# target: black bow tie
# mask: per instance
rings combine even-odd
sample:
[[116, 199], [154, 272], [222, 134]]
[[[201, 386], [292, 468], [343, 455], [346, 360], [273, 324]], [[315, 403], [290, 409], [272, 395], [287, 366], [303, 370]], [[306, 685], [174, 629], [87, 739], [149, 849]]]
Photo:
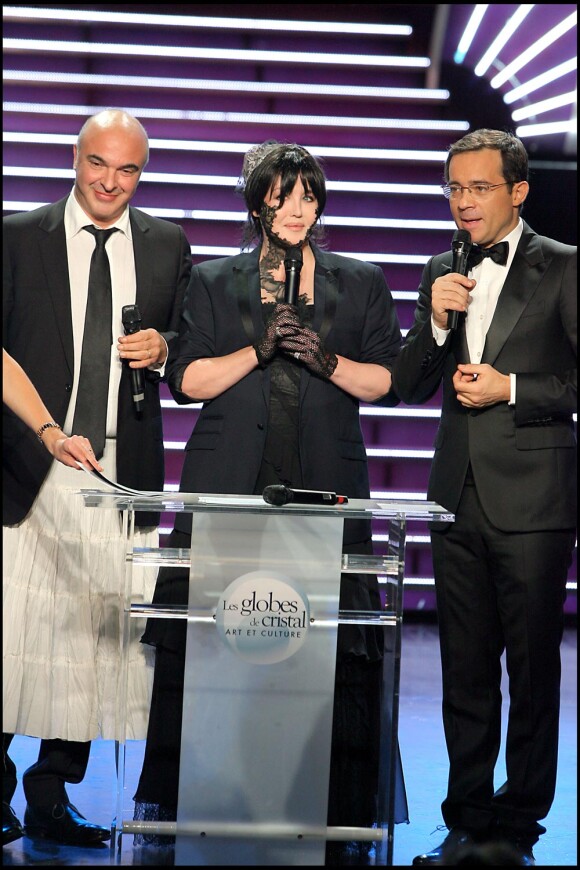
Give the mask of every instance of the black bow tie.
[[480, 263], [484, 258], [489, 257], [496, 263], [500, 265], [505, 266], [507, 262], [509, 251], [509, 242], [501, 242], [486, 248], [482, 248], [477, 245], [472, 245], [471, 249], [469, 253], [467, 263], [469, 269], [472, 269]]

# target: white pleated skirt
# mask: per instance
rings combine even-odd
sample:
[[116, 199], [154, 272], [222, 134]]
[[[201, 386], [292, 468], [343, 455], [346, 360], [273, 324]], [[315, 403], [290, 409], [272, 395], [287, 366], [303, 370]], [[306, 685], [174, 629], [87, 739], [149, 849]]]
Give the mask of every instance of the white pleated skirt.
[[[80, 741], [96, 739], [144, 739], [146, 735], [153, 675], [154, 649], [139, 642], [146, 622], [141, 618], [131, 618], [126, 732], [122, 734], [121, 687], [121, 646], [125, 573], [125, 546], [119, 510], [87, 507], [78, 490], [104, 487], [98, 479], [54, 461], [30, 512], [19, 525], [3, 528], [3, 732], [15, 734]], [[134, 568], [131, 601], [151, 602], [157, 574], [157, 568]], [[115, 480], [115, 440], [107, 440], [101, 464], [108, 479]], [[158, 547], [158, 529], [135, 531], [135, 547]]]

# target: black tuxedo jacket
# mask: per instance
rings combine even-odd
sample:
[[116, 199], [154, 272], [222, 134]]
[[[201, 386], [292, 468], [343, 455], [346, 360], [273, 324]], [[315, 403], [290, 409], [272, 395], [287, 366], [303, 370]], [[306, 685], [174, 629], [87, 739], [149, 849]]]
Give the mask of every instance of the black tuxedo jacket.
[[576, 524], [576, 440], [572, 415], [577, 406], [577, 248], [535, 234], [526, 223], [486, 337], [482, 360], [504, 374], [516, 373], [516, 406], [504, 402], [479, 410], [466, 410], [457, 400], [451, 379], [459, 362], [469, 362], [464, 324], [448, 336], [444, 346], [438, 347], [433, 339], [431, 325], [431, 287], [435, 279], [451, 269], [452, 252], [437, 255], [427, 263], [422, 276], [414, 323], [393, 369], [394, 388], [403, 401], [412, 404], [426, 402], [443, 384], [443, 402], [427, 496], [452, 512], [457, 508], [470, 462], [480, 501], [489, 520], [503, 532], [573, 528]]
[[[67, 252], [64, 224], [65, 200], [25, 213], [8, 216], [3, 222], [3, 345], [22, 366], [36, 387], [54, 419], [62, 425], [66, 417], [72, 388], [73, 366], [73, 339]], [[136, 302], [141, 312], [143, 328], [154, 328], [162, 334], [170, 348], [176, 340], [180, 312], [191, 269], [190, 247], [181, 228], [130, 207], [136, 274]], [[164, 456], [158, 374], [144, 370], [145, 390], [144, 408], [140, 420], [133, 411], [128, 368], [124, 366], [118, 396], [117, 441], [117, 481], [131, 487], [159, 491], [164, 485]], [[27, 514], [48, 472], [52, 458], [35, 436], [17, 417], [4, 406], [3, 453], [4, 490], [3, 523], [9, 525], [21, 521]], [[157, 515], [139, 513], [139, 525], [157, 524]]]
[[[270, 388], [270, 369], [256, 368], [224, 393], [205, 403], [187, 445], [181, 481], [182, 491], [253, 494], [261, 463], [267, 431]], [[259, 271], [259, 248], [251, 253], [207, 262], [194, 267], [184, 309], [179, 344], [168, 366], [168, 384], [178, 403], [195, 401], [177, 390], [180, 371], [194, 359], [226, 355], [256, 342], [264, 330]], [[313, 329], [320, 334], [328, 349], [356, 361], [381, 364], [391, 368], [402, 341], [395, 307], [380, 267], [329, 253], [312, 246], [316, 258]], [[369, 498], [369, 486], [366, 455], [359, 419], [359, 401], [327, 381], [302, 368], [300, 386], [299, 445], [304, 488], [335, 491], [354, 498]], [[391, 391], [379, 402], [389, 406], [399, 402]], [[176, 528], [189, 531], [188, 517], [177, 517]], [[351, 527], [354, 541], [360, 532]]]

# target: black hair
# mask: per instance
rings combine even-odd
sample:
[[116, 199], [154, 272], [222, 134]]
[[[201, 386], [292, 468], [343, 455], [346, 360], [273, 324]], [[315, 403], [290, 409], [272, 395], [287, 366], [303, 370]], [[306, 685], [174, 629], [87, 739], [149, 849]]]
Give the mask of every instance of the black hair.
[[[307, 193], [311, 194], [317, 201], [318, 219], [322, 215], [326, 202], [326, 179], [319, 161], [300, 145], [277, 143], [271, 140], [265, 144], [265, 155], [252, 166], [251, 152], [259, 154], [259, 147], [249, 152], [244, 161], [243, 184], [237, 187], [243, 194], [248, 211], [248, 217], [243, 231], [242, 248], [248, 247], [252, 241], [262, 241], [263, 232], [260, 220], [253, 212], [259, 214], [268, 195], [276, 181], [280, 178], [280, 206], [293, 189], [299, 177]], [[317, 241], [321, 240], [324, 234], [321, 226], [317, 225], [313, 234]]]

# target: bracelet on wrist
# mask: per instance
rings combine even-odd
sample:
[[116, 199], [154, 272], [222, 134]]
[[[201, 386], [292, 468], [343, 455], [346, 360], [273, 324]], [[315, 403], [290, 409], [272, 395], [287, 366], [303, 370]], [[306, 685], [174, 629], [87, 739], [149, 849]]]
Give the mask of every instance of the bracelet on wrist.
[[44, 444], [42, 436], [45, 431], [50, 428], [55, 428], [62, 431], [62, 427], [57, 423], [53, 421], [50, 421], [45, 423], [40, 427], [36, 433], [36, 435], [39, 441]]

